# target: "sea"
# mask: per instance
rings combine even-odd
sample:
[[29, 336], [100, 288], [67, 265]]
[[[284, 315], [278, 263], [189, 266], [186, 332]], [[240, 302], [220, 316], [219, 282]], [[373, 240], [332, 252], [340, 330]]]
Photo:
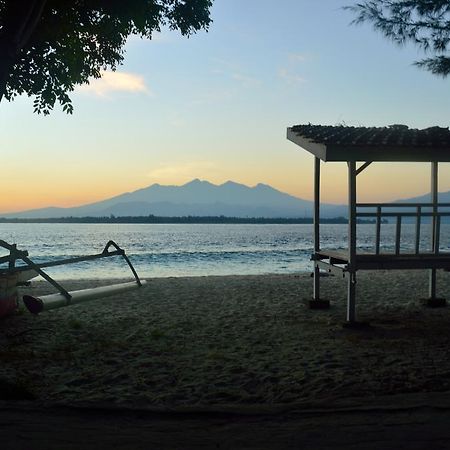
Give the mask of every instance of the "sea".
[[[312, 267], [310, 258], [313, 248], [313, 226], [308, 224], [107, 224], [71, 224], [1, 223], [0, 228], [0, 239], [17, 245], [19, 249], [27, 250], [32, 261], [39, 263], [61, 259], [100, 253], [109, 240], [116, 242], [126, 253], [142, 278], [220, 275], [277, 274], [292, 274], [311, 271]], [[126, 278], [132, 274], [121, 257], [111, 257], [45, 269], [48, 274], [59, 279], [89, 279]], [[347, 224], [322, 224], [321, 229], [321, 247], [329, 249], [342, 250], [347, 248]], [[374, 248], [375, 224], [360, 224], [358, 228], [357, 249], [368, 251]], [[410, 252], [414, 247], [415, 225], [406, 223], [402, 228], [401, 251]], [[394, 249], [395, 224], [382, 224], [382, 250], [388, 252]], [[441, 250], [450, 250], [450, 223], [441, 226]], [[426, 250], [430, 247], [430, 225], [423, 225], [421, 236], [421, 249]], [[0, 256], [8, 254], [0, 248]]]

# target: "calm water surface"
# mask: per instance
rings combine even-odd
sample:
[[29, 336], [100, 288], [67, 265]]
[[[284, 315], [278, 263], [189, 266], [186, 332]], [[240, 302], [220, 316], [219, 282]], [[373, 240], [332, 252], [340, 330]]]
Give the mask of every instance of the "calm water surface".
[[[312, 225], [194, 224], [167, 225], [163, 224], [0, 224], [0, 238], [11, 243], [17, 243], [19, 248], [28, 249], [31, 260], [40, 262], [100, 252], [108, 240], [112, 239], [125, 250], [142, 277], [285, 273], [293, 273], [311, 270], [310, 255], [312, 251]], [[128, 269], [122, 259], [114, 257], [96, 261], [46, 269], [48, 273], [59, 278], [107, 278], [128, 276]], [[347, 225], [321, 225], [323, 247], [334, 249], [347, 249]], [[358, 225], [358, 248], [366, 250], [373, 249], [374, 225]], [[382, 247], [386, 250], [393, 250], [395, 225], [387, 224], [382, 227]], [[404, 225], [402, 236], [402, 250], [413, 249], [414, 225]], [[442, 225], [441, 249], [449, 249], [450, 225]], [[422, 240], [423, 248], [427, 248], [429, 240], [428, 226], [424, 225]]]

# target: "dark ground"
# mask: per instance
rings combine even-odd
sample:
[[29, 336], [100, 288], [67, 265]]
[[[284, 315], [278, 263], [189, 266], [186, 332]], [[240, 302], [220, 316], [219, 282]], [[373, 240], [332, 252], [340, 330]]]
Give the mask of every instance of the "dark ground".
[[342, 448], [349, 449], [450, 449], [450, 393], [406, 394], [380, 398], [370, 401], [358, 399], [343, 401], [330, 407], [309, 405], [301, 409], [254, 411], [173, 411], [169, 412], [114, 410], [100, 407], [92, 408], [43, 407], [32, 403], [3, 403], [0, 407], [0, 449], [8, 450], [134, 449], [296, 449], [305, 448], [317, 450]]

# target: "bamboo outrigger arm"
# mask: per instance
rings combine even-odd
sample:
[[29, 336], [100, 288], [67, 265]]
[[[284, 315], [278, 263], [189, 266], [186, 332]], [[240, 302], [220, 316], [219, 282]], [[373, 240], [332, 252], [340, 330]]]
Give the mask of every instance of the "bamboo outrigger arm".
[[[0, 240], [0, 246], [10, 251], [10, 254], [0, 258], [0, 264], [8, 263], [8, 268], [0, 269], [0, 274], [6, 275], [19, 274], [26, 275], [18, 278], [25, 278], [29, 279], [40, 274], [47, 281], [57, 289], [59, 293], [39, 297], [39, 298], [28, 295], [24, 295], [24, 303], [31, 312], [36, 314], [45, 310], [57, 308], [79, 302], [91, 300], [141, 287], [146, 281], [141, 281], [134, 267], [123, 249], [121, 248], [112, 240], [108, 241], [105, 247], [101, 253], [40, 263], [34, 263], [28, 256], [28, 251], [24, 250], [18, 250], [16, 245]], [[134, 276], [135, 280], [134, 282], [123, 283], [107, 286], [69, 292], [59, 283], [46, 273], [44, 272], [44, 268], [93, 260], [113, 256], [121, 256], [126, 262]], [[21, 260], [24, 264], [16, 266], [17, 260]]]

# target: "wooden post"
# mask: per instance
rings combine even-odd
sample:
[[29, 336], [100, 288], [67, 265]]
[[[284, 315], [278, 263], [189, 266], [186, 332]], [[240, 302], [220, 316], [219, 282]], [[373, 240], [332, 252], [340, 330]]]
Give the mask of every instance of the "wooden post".
[[[433, 253], [435, 252], [436, 238], [436, 216], [438, 208], [438, 162], [431, 162], [431, 193], [432, 211], [433, 213], [431, 223], [431, 249]], [[436, 297], [436, 269], [430, 269], [429, 276], [429, 298], [432, 302]]]
[[379, 255], [380, 253], [381, 230], [381, 206], [377, 206], [376, 225], [376, 234], [375, 251], [376, 255]]
[[349, 267], [348, 282], [347, 305], [347, 322], [352, 323], [356, 322], [356, 294], [355, 290], [356, 286], [356, 162], [354, 161], [347, 162], [348, 168], [348, 263]]
[[13, 244], [11, 245], [10, 254], [10, 259], [8, 267], [9, 270], [13, 270], [15, 268], [17, 253], [17, 244]]
[[401, 235], [402, 216], [399, 213], [399, 215], [397, 215], [396, 227], [395, 244], [395, 254], [397, 257], [400, 253]]
[[415, 254], [418, 255], [420, 251], [420, 243], [421, 223], [421, 206], [418, 206], [416, 210], [416, 217], [415, 238]]
[[320, 270], [317, 264], [317, 256], [320, 249], [320, 159], [315, 156], [314, 177], [314, 253], [312, 257], [314, 265], [313, 278], [313, 298], [309, 303], [310, 309], [327, 309], [331, 306], [329, 300], [324, 300], [320, 298]]
[[[320, 250], [320, 159], [315, 156], [314, 173], [314, 216], [313, 220], [314, 228], [314, 256], [315, 258]], [[314, 260], [314, 277], [313, 296], [313, 300], [320, 300], [320, 277], [319, 268], [316, 264], [316, 260]]]

